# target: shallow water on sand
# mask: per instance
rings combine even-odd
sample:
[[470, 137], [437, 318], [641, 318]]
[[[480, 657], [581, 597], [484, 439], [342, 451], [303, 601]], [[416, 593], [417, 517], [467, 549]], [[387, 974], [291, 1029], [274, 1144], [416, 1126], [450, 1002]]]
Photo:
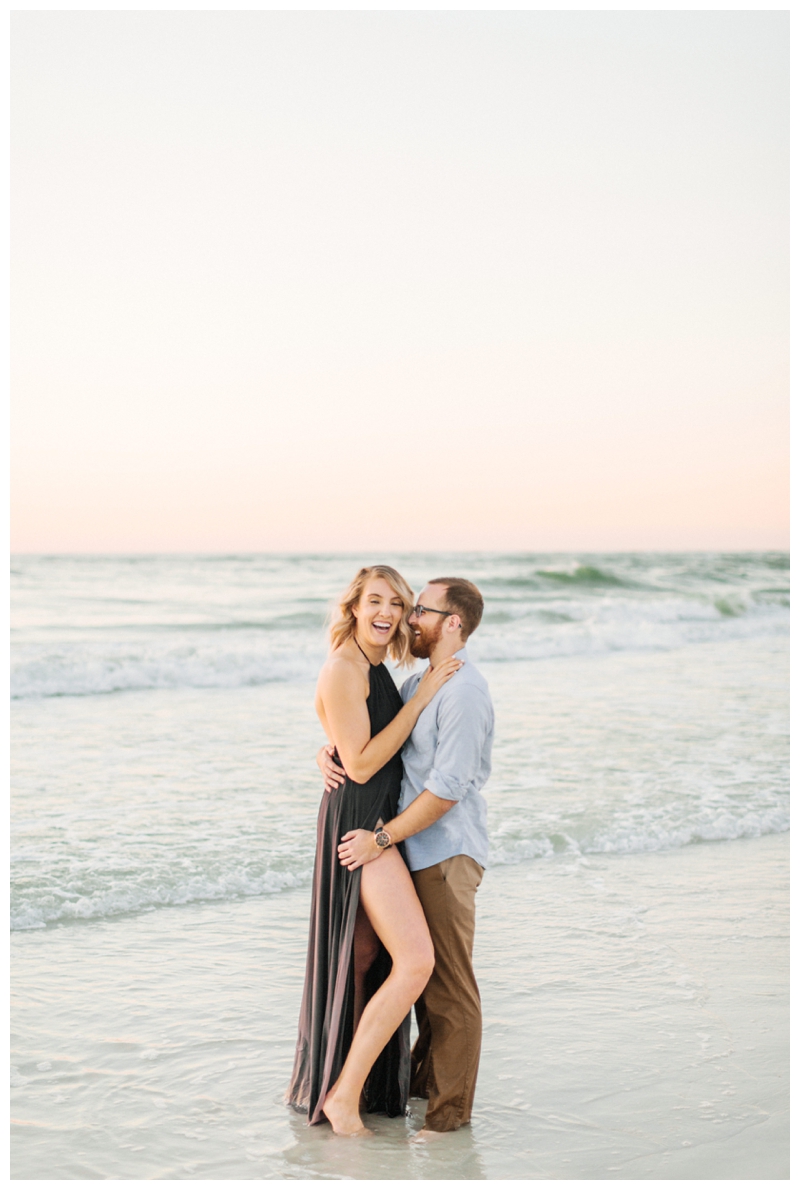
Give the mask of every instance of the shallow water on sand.
[[788, 1176], [787, 929], [788, 838], [784, 836], [700, 845], [654, 856], [554, 857], [488, 871], [480, 893], [476, 968], [484, 1002], [485, 1036], [473, 1125], [422, 1149], [407, 1143], [425, 1113], [417, 1100], [408, 1119], [368, 1118], [376, 1135], [363, 1142], [334, 1137], [326, 1126], [311, 1128], [281, 1102], [291, 1063], [303, 969], [308, 892], [305, 888], [235, 903], [174, 907], [113, 922], [77, 923], [13, 936], [14, 986], [12, 1176], [16, 1178], [236, 1179], [265, 1178], [760, 1178]]

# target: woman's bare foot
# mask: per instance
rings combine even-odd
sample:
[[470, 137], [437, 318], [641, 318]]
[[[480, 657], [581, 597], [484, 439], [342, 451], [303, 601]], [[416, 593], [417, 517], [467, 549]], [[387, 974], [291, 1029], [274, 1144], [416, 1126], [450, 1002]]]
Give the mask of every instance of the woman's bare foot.
[[337, 1101], [335, 1090], [331, 1090], [326, 1097], [322, 1109], [323, 1113], [329, 1121], [335, 1133], [345, 1136], [367, 1136], [374, 1134], [364, 1126], [358, 1113], [348, 1106]]

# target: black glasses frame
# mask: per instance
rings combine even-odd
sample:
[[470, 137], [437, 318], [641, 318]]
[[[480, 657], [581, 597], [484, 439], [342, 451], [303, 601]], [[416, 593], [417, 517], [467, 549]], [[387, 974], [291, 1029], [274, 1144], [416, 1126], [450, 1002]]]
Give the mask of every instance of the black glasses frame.
[[453, 614], [458, 614], [451, 611], [443, 611], [439, 609], [434, 609], [418, 604], [412, 608], [412, 614], [418, 616], [423, 612], [430, 612], [441, 615], [446, 616]]

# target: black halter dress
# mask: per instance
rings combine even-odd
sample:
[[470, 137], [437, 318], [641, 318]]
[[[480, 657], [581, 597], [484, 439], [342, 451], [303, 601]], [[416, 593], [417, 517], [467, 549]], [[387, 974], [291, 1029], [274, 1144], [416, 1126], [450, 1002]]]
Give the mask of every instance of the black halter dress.
[[[374, 830], [379, 821], [387, 822], [396, 815], [403, 770], [399, 751], [367, 783], [359, 784], [347, 777], [343, 786], [323, 795], [318, 820], [306, 971], [293, 1073], [286, 1099], [295, 1109], [309, 1113], [309, 1124], [321, 1123], [324, 1098], [341, 1073], [353, 1037], [354, 983], [353, 945], [362, 869], [351, 872], [339, 863], [337, 847], [344, 833], [357, 828]], [[366, 1112], [398, 1116], [406, 1111], [410, 1074], [410, 1012], [375, 1062], [364, 1086], [364, 1105]], [[385, 665], [370, 666], [368, 706], [371, 738], [383, 730], [403, 706], [402, 699]], [[367, 998], [373, 995], [391, 971], [391, 957], [382, 945], [365, 981]]]

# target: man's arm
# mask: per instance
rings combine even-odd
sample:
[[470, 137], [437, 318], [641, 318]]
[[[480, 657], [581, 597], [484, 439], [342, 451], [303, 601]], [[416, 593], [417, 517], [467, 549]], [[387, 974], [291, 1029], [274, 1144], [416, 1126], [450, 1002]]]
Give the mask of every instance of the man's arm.
[[[441, 818], [459, 801], [467, 795], [479, 767], [482, 747], [491, 722], [491, 709], [480, 692], [472, 687], [451, 690], [449, 699], [444, 693], [438, 709], [439, 737], [432, 767], [426, 779], [428, 787], [399, 815], [386, 824], [385, 828], [393, 842], [399, 842], [421, 832]], [[377, 858], [382, 853], [371, 832], [359, 830], [344, 835], [338, 849], [340, 862], [351, 870]]]
[[444, 799], [426, 789], [401, 813], [383, 827], [389, 833], [393, 843], [398, 843], [420, 832], [440, 819], [458, 803]]
[[[443, 799], [425, 789], [402, 813], [384, 825], [393, 843], [398, 843], [413, 835], [417, 834], [440, 819], [458, 803]], [[377, 858], [382, 852], [371, 831], [355, 830], [344, 835], [338, 847], [339, 861], [351, 871]]]

